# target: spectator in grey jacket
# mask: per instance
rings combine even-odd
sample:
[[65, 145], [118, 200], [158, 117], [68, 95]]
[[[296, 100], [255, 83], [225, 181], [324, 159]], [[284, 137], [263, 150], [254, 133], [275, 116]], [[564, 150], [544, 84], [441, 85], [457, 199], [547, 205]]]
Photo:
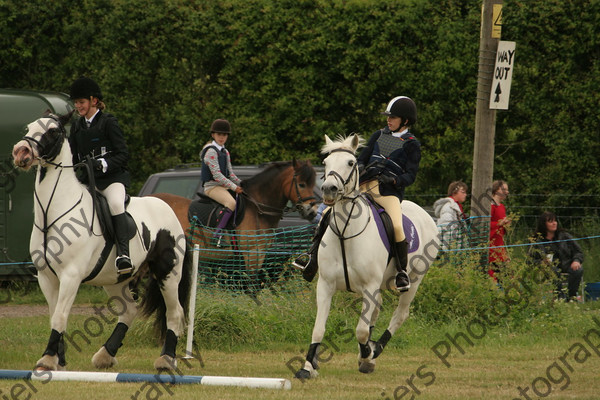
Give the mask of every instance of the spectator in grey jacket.
[[465, 235], [466, 225], [465, 221], [467, 217], [464, 212], [462, 204], [466, 200], [467, 196], [468, 187], [463, 181], [455, 181], [450, 184], [448, 188], [448, 197], [438, 199], [433, 205], [435, 216], [438, 218], [437, 223], [440, 234], [443, 249], [466, 247], [464, 245], [467, 238]]
[[[581, 248], [569, 233], [558, 227], [558, 221], [556, 215], [551, 212], [545, 212], [539, 216], [537, 226], [535, 238], [537, 245], [531, 246], [528, 252], [531, 261], [539, 263], [545, 263], [551, 265], [559, 278], [561, 273], [568, 273], [568, 294], [567, 301], [577, 296], [577, 292], [583, 275], [583, 269], [582, 265], [584, 258], [583, 252]], [[559, 279], [559, 290], [561, 287], [561, 283]]]

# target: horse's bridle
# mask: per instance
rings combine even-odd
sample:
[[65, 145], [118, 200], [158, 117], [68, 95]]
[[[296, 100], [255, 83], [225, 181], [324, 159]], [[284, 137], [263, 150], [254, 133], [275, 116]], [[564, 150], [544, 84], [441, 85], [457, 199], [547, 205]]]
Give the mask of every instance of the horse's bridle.
[[50, 114], [45, 117], [53, 119], [57, 124], [59, 128], [49, 128], [41, 136], [43, 139], [47, 133], [51, 131], [58, 130], [60, 134], [59, 139], [50, 144], [53, 146], [48, 150], [46, 149], [46, 145], [36, 138], [28, 136], [23, 136], [22, 139], [26, 141], [31, 149], [33, 155], [33, 145], [35, 144], [38, 150], [38, 159], [46, 163], [52, 164], [52, 162], [59, 154], [66, 136], [66, 131], [63, 125], [55, 114]]
[[[293, 186], [295, 190], [296, 194], [298, 200], [296, 201], [295, 205], [297, 208], [299, 207], [304, 203], [310, 200], [317, 200], [315, 196], [313, 196], [303, 197], [300, 192], [298, 181], [297, 176], [298, 178], [298, 174], [299, 173], [295, 172], [294, 173], [292, 181], [292, 185], [290, 185], [290, 187], [287, 198], [291, 200], [292, 186]], [[315, 201], [312, 201], [310, 204], [311, 206], [315, 204]]]
[[[355, 175], [358, 176], [358, 163], [355, 163], [351, 171], [345, 180], [338, 172], [334, 171], [330, 171], [326, 176], [333, 176], [337, 180], [338, 180], [342, 183], [342, 187], [338, 190], [338, 194], [340, 191], [343, 195], [343, 190], [348, 184]], [[351, 154], [354, 158], [355, 156], [353, 151], [346, 149], [333, 149], [329, 154], [337, 152], [345, 152]], [[342, 197], [347, 197], [346, 195]]]
[[[345, 247], [345, 241], [349, 239], [354, 238], [362, 234], [366, 229], [371, 220], [370, 214], [365, 226], [358, 232], [350, 236], [345, 236], [353, 213], [357, 205], [357, 201], [362, 200], [365, 205], [366, 201], [359, 191], [355, 196], [344, 195], [344, 189], [355, 176], [358, 180], [358, 163], [355, 163], [351, 171], [345, 180], [340, 174], [335, 171], [330, 171], [326, 176], [331, 176], [343, 183], [342, 187], [337, 191], [342, 193], [342, 199], [349, 199], [351, 203], [351, 208], [348, 214], [348, 218], [344, 221], [343, 226], [340, 227], [336, 218], [331, 218], [329, 222], [329, 226], [332, 231], [338, 238], [340, 245], [342, 256], [342, 263], [347, 292], [348, 291], [352, 292], [350, 285]], [[341, 148], [332, 150], [329, 154], [337, 152], [345, 152], [350, 154], [355, 157], [354, 151]]]

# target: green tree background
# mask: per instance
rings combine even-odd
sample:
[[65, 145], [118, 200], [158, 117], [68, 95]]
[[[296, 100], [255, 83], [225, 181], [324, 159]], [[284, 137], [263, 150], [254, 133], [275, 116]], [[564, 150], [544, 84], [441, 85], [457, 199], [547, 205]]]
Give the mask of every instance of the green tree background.
[[[103, 2], [66, 0], [59, 2], [0, 0], [0, 87], [68, 92], [69, 84], [82, 74], [96, 79], [103, 90], [108, 109], [118, 117], [129, 143], [135, 194], [148, 175], [180, 163], [198, 162], [198, 152], [209, 138], [208, 128], [214, 118], [228, 118], [234, 126], [230, 146], [236, 165], [305, 157], [317, 162], [324, 135], [359, 133], [366, 137], [386, 123], [379, 113], [389, 99], [397, 95], [408, 95], [416, 101], [420, 120], [413, 131], [423, 143], [423, 158], [417, 182], [407, 190], [407, 196], [444, 193], [449, 182], [458, 179], [471, 183], [481, 1], [469, 0], [246, 0], [115, 0]], [[509, 111], [498, 111], [495, 150], [495, 177], [509, 181], [513, 193], [536, 193], [544, 196], [519, 201], [544, 206], [560, 206], [567, 199], [560, 194], [575, 194], [581, 206], [595, 203], [600, 184], [597, 171], [600, 146], [600, 70], [600, 2], [596, 0], [504, 0], [502, 38], [517, 43]]]

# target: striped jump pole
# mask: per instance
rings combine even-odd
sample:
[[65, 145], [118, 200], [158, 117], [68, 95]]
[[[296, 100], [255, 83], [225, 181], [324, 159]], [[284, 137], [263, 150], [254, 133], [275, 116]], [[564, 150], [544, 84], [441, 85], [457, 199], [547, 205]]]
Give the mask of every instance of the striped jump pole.
[[279, 389], [291, 390], [291, 383], [288, 379], [277, 378], [239, 377], [215, 376], [196, 376], [161, 374], [146, 374], [124, 373], [67, 371], [45, 371], [39, 370], [35, 371], [23, 370], [4, 370], [0, 369], [0, 379], [22, 380], [43, 381], [44, 383], [52, 381], [71, 381], [94, 382], [116, 382], [127, 383], [144, 382], [166, 384], [197, 384], [215, 386], [232, 386], [254, 388]]

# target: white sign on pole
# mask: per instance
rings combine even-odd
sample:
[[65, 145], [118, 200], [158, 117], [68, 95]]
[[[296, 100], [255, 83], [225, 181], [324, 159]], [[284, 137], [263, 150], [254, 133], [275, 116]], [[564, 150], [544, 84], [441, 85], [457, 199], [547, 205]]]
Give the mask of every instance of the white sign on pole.
[[516, 42], [510, 41], [499, 41], [498, 48], [496, 55], [496, 59], [490, 96], [490, 109], [502, 109], [507, 110], [508, 108], [513, 68], [514, 70], [515, 50]]

